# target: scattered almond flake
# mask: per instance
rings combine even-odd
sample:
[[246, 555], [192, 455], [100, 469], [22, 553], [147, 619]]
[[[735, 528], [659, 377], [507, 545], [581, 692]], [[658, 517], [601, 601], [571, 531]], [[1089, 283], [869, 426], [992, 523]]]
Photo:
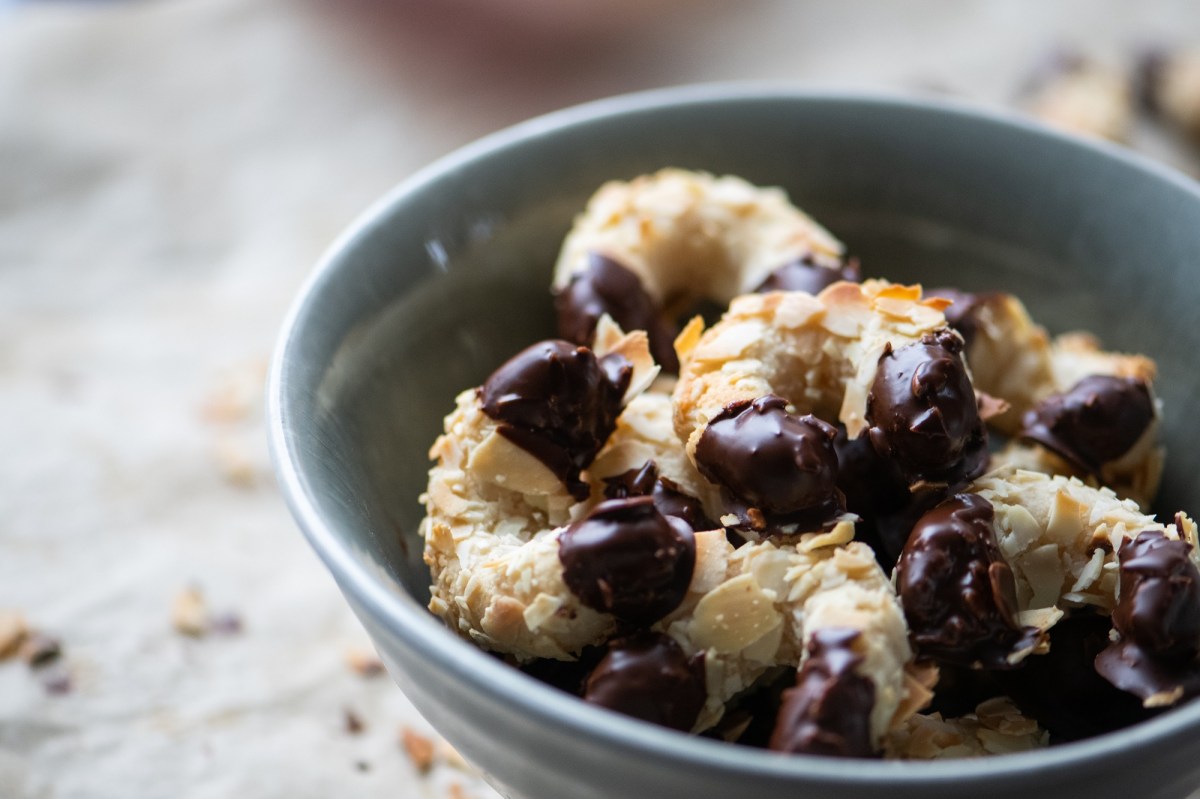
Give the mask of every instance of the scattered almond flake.
[[243, 622], [241, 616], [233, 612], [228, 611], [215, 614], [209, 619], [209, 628], [212, 633], [220, 635], [229, 636], [240, 634], [243, 630]]
[[222, 436], [217, 439], [213, 449], [213, 457], [225, 480], [232, 485], [241, 488], [252, 488], [257, 481], [257, 470], [255, 462], [249, 449], [241, 439], [231, 436]]
[[366, 772], [370, 771], [371, 767], [370, 763], [368, 761], [360, 760], [355, 762], [356, 769], [360, 772]]
[[0, 660], [6, 659], [16, 654], [21, 645], [29, 633], [28, 627], [22, 614], [14, 610], [0, 609]]
[[202, 637], [208, 630], [209, 619], [206, 601], [201, 591], [194, 586], [186, 588], [176, 595], [172, 605], [171, 614], [171, 622], [177, 632], [193, 637]]
[[459, 783], [452, 783], [448, 786], [447, 793], [447, 799], [469, 799], [469, 796]]
[[351, 735], [358, 735], [365, 729], [365, 725], [360, 717], [351, 708], [343, 708], [343, 714], [344, 730]]
[[420, 774], [425, 774], [433, 767], [435, 753], [433, 740], [417, 732], [410, 727], [404, 726], [401, 730], [400, 742], [407, 755]]
[[260, 407], [261, 399], [264, 390], [267, 371], [267, 361], [263, 358], [256, 358], [234, 368], [220, 377], [210, 393], [201, 404], [201, 417], [208, 422], [223, 424], [231, 424], [244, 420]]
[[31, 631], [26, 636], [19, 649], [19, 655], [30, 668], [39, 668], [55, 661], [62, 655], [61, 643], [56, 639], [37, 631]]
[[438, 743], [437, 750], [439, 756], [444, 763], [449, 767], [461, 771], [474, 773], [474, 770], [461, 754], [450, 744], [443, 740]]
[[360, 677], [369, 678], [378, 676], [384, 673], [384, 665], [375, 653], [357, 647], [347, 648], [344, 657], [345, 662], [349, 669]]

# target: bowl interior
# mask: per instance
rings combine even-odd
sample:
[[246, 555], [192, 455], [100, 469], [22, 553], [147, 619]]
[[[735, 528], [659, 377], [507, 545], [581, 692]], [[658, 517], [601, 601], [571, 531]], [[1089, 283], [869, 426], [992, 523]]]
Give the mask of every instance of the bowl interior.
[[1146, 166], [1106, 146], [1083, 145], [1034, 128], [951, 107], [934, 108], [899, 100], [794, 95], [767, 91], [724, 95], [700, 92], [569, 112], [497, 135], [427, 170], [378, 205], [338, 244], [296, 309], [283, 354], [280, 385], [283, 435], [302, 490], [335, 537], [379, 579], [425, 604], [429, 579], [418, 531], [429, 449], [458, 391], [474, 386], [521, 346], [554, 334], [548, 286], [554, 258], [572, 219], [601, 182], [674, 166], [740, 175], [754, 183], [779, 186], [861, 257], [865, 274], [933, 285], [1012, 291], [1052, 333], [1081, 328], [1095, 332], [1109, 348], [1145, 353], [1158, 360], [1169, 456], [1159, 507], [1200, 511], [1200, 430], [1191, 423], [1200, 410], [1194, 355], [1200, 348], [1200, 327], [1190, 323], [1192, 309], [1200, 306], [1200, 196], [1186, 180]]

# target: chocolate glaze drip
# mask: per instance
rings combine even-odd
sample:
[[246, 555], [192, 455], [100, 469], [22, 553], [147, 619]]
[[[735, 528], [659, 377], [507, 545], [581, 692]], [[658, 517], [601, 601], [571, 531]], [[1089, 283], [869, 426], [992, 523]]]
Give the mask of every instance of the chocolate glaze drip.
[[948, 324], [964, 338], [965, 349], [969, 350], [978, 332], [980, 311], [1000, 295], [991, 292], [983, 293], [970, 293], [952, 288], [937, 288], [925, 292], [925, 297], [938, 297], [948, 299], [953, 303], [943, 311]]
[[682, 491], [679, 486], [667, 478], [659, 476], [656, 463], [648, 459], [640, 469], [632, 469], [613, 477], [605, 478], [605, 497], [611, 499], [641, 496], [651, 496], [655, 507], [662, 515], [680, 518], [695, 531], [714, 530], [722, 526], [706, 517], [700, 500]]
[[607, 501], [598, 505], [583, 519], [570, 525], [559, 537], [559, 553], [565, 583], [584, 605], [632, 624], [650, 625], [680, 605], [691, 579], [695, 562], [695, 543], [692, 531], [681, 518], [664, 516], [656, 511], [652, 497], [634, 497]]
[[636, 274], [616, 261], [599, 253], [593, 252], [588, 255], [588, 267], [573, 276], [570, 283], [554, 294], [559, 336], [579, 344], [590, 345], [599, 319], [607, 312], [624, 331], [645, 330], [649, 334], [651, 351], [657, 363], [667, 372], [678, 373], [679, 365], [673, 344], [678, 328], [664, 317]]
[[1058, 454], [1082, 471], [1095, 474], [1106, 463], [1120, 458], [1134, 446], [1154, 420], [1155, 410], [1147, 385], [1142, 380], [1094, 374], [1084, 378], [1063, 394], [1050, 396], [1025, 413], [1022, 419], [1021, 437], [1039, 443]]
[[816, 631], [808, 644], [808, 657], [798, 672], [795, 687], [785, 691], [774, 730], [769, 741], [769, 748], [777, 751], [841, 757], [872, 757], [875, 753], [870, 728], [870, 717], [875, 701], [875, 686], [871, 680], [853, 672], [864, 659], [851, 648], [860, 631], [848, 628], [828, 628]]
[[1012, 668], [1007, 659], [1009, 655], [1035, 644], [1039, 633], [1032, 627], [1017, 627], [1015, 581], [1011, 571], [1001, 557], [992, 528], [994, 511], [990, 503], [977, 495], [959, 494], [924, 515], [916, 524], [896, 566], [897, 587], [913, 641], [920, 654], [953, 663], [997, 669]]
[[868, 436], [881, 456], [894, 459], [909, 482], [961, 483], [981, 474], [988, 462], [987, 434], [978, 413], [977, 400], [960, 355], [963, 348], [962, 338], [943, 328], [895, 351], [889, 346], [881, 358], [867, 403]]
[[1191, 546], [1185, 542], [1167, 539], [1161, 531], [1148, 530], [1122, 542], [1118, 552], [1120, 581], [1118, 603], [1112, 615], [1112, 623], [1121, 638], [1096, 657], [1096, 670], [1114, 685], [1145, 700], [1155, 696], [1181, 691], [1183, 696], [1192, 696], [1200, 691], [1200, 574], [1188, 556]]
[[484, 413], [501, 423], [498, 432], [536, 457], [555, 473], [577, 500], [586, 499], [590, 488], [578, 478], [580, 471], [588, 465], [614, 429], [624, 393], [631, 379], [632, 367], [624, 357], [613, 355], [598, 360], [591, 350], [560, 340], [548, 340], [526, 348], [497, 369], [478, 391]]
[[946, 498], [950, 489], [931, 485], [915, 492], [910, 492], [908, 482], [894, 463], [879, 456], [867, 436], [861, 435], [856, 439], [848, 440], [844, 427], [840, 426], [834, 444], [838, 462], [837, 486], [845, 496], [847, 510], [859, 516], [861, 521], [856, 525], [855, 537], [871, 546], [880, 565], [889, 573], [895, 565], [914, 524], [926, 512]]
[[585, 701], [637, 718], [677, 730], [690, 731], [707, 698], [703, 651], [689, 658], [672, 638], [657, 632], [642, 632], [612, 642], [607, 653], [586, 680], [583, 697]]
[[769, 395], [754, 400], [732, 403], [709, 422], [697, 443], [695, 456], [697, 467], [705, 477], [722, 486], [736, 513], [761, 522], [752, 525], [762, 530], [768, 526], [767, 517], [780, 524], [820, 525], [840, 513], [842, 502], [836, 487], [837, 461], [833, 445], [836, 429], [811, 415], [796, 416], [786, 411], [786, 400]]
[[828, 286], [838, 281], [861, 282], [861, 271], [857, 259], [852, 259], [839, 268], [829, 268], [817, 264], [810, 253], [806, 255], [775, 269], [753, 290], [757, 293], [764, 293], [774, 291], [800, 291], [815, 295]]
[[1004, 690], [1026, 715], [1036, 719], [1050, 733], [1053, 744], [1083, 739], [1122, 728], [1154, 716], [1156, 712], [1142, 708], [1141, 702], [1129, 694], [1118, 690], [1097, 673], [1094, 666], [1095, 657], [1109, 644], [1110, 619], [1101, 615], [1077, 610], [1054, 626], [1050, 632], [1050, 650], [1047, 654], [1030, 657], [1022, 669], [1000, 674], [1000, 680]]

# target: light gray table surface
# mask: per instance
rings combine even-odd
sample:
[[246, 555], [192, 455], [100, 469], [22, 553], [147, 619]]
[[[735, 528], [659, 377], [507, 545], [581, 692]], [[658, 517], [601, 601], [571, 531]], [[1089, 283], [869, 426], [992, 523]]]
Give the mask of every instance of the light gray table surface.
[[[1116, 64], [1144, 44], [1200, 35], [1194, 2], [987, 0], [901, 2], [609, 0], [576, 6], [544, 0], [468, 3], [283, 0], [161, 0], [135, 3], [32, 3], [0, 6], [0, 525], [0, 609], [19, 609], [31, 624], [61, 639], [70, 692], [55, 695], [18, 659], [0, 662], [0, 796], [20, 799], [82, 797], [398, 797], [495, 796], [474, 774], [437, 748], [433, 770], [422, 775], [397, 743], [401, 728], [433, 734], [387, 678], [364, 679], [345, 666], [346, 650], [370, 646], [333, 585], [290, 521], [269, 473], [261, 408], [262, 372], [286, 307], [322, 250], [363, 207], [403, 177], [462, 143], [535, 114], [605, 95], [677, 83], [761, 78], [817, 85], [946, 92], [1007, 105], [1034, 64], [1055, 46], [1069, 45]], [[238, 614], [242, 631], [191, 638], [172, 628], [171, 601], [189, 585], [201, 589], [212, 612]], [[1134, 138], [1136, 147], [1195, 173], [1196, 155], [1149, 125]], [[357, 735], [344, 727], [347, 708], [364, 721]]]

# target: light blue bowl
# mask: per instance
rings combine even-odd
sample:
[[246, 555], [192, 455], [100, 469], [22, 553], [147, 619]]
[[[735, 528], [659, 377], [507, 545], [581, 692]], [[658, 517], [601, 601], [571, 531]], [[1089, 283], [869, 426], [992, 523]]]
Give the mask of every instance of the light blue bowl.
[[1194, 367], [1200, 347], [1200, 192], [1192, 181], [1112, 146], [1078, 141], [1008, 117], [959, 105], [762, 87], [700, 86], [609, 99], [535, 119], [465, 147], [406, 181], [365, 213], [326, 255], [289, 313], [274, 361], [269, 389], [270, 437], [278, 476], [295, 518], [372, 637], [396, 682], [431, 723], [510, 797], [573, 799], [608, 797], [919, 799], [938, 797], [1178, 797], [1200, 785], [1200, 702], [1112, 735], [1029, 754], [942, 763], [867, 762], [780, 755], [686, 736], [593, 708], [521, 674], [451, 634], [425, 610], [429, 580], [417, 531], [431, 443], [458, 390], [477, 384], [518, 347], [554, 333], [548, 288], [554, 256], [573, 216], [602, 182], [673, 166], [739, 175], [757, 184], [779, 185], [862, 257], [866, 274], [907, 281], [1015, 291], [1053, 332], [1079, 327], [1094, 331], [1111, 347], [1147, 353], [1159, 361], [1170, 455], [1162, 496], [1163, 510], [1200, 509], [1200, 374]]

